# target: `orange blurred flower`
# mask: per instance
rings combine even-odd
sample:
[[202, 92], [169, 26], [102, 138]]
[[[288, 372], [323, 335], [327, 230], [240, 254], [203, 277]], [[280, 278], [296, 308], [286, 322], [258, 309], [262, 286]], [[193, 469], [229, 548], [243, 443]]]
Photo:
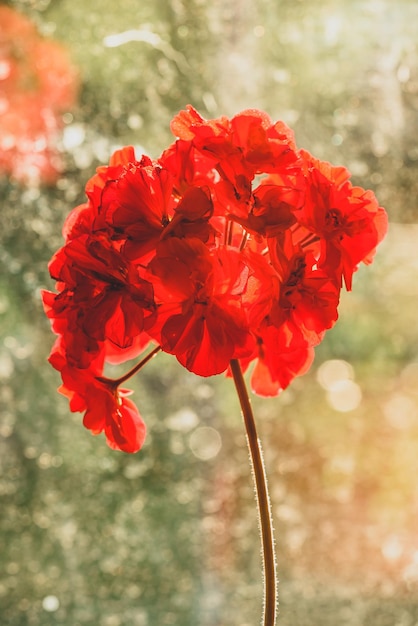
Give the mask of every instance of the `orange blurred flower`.
[[78, 73], [70, 61], [66, 50], [57, 42], [41, 37], [33, 23], [26, 17], [6, 6], [0, 6], [0, 172], [24, 183], [54, 182], [62, 167], [62, 162], [57, 145], [62, 125], [62, 113], [72, 107], [76, 100], [78, 89]]

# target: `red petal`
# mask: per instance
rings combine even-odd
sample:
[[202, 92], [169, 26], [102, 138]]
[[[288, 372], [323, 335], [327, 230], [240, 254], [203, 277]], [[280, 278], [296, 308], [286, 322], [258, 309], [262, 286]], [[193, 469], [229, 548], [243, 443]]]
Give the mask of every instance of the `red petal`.
[[123, 397], [119, 399], [121, 403], [111, 421], [106, 425], [105, 430], [106, 440], [109, 447], [129, 453], [134, 453], [140, 450], [144, 442], [146, 435], [146, 426], [140, 415], [136, 406], [129, 398]]
[[198, 124], [206, 122], [195, 109], [191, 105], [187, 105], [185, 110], [180, 111], [173, 119], [171, 122], [170, 127], [173, 134], [181, 139], [188, 140], [193, 139], [195, 133], [191, 130], [190, 130], [193, 124]]

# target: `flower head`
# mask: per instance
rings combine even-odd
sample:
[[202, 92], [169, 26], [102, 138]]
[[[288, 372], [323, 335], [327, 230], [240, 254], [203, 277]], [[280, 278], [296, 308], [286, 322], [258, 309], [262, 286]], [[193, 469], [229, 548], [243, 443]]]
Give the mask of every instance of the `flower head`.
[[244, 368], [253, 363], [252, 388], [258, 395], [276, 395], [311, 366], [315, 346], [336, 322], [341, 286], [351, 289], [353, 274], [361, 262], [369, 263], [387, 228], [387, 218], [372, 192], [351, 185], [349, 171], [318, 160], [296, 147], [292, 131], [282, 122], [273, 123], [263, 111], [247, 110], [231, 118], [205, 119], [190, 106], [173, 119], [172, 128], [178, 138], [155, 161], [144, 155], [139, 161], [130, 146], [115, 153], [106, 167], [101, 167], [86, 186], [87, 201], [72, 211], [63, 228], [65, 243], [50, 262], [50, 274], [56, 281], [56, 293], [44, 292], [44, 307], [58, 338], [49, 359], [62, 374], [62, 392], [69, 398], [71, 409], [84, 412], [84, 425], [94, 432], [104, 431], [110, 447], [132, 452], [141, 447], [145, 430], [136, 408], [120, 386], [138, 367], [116, 382], [104, 377], [105, 363], [126, 361], [137, 355], [152, 341], [166, 353], [173, 354], [185, 368], [203, 377], [228, 372], [231, 361], [240, 360]]

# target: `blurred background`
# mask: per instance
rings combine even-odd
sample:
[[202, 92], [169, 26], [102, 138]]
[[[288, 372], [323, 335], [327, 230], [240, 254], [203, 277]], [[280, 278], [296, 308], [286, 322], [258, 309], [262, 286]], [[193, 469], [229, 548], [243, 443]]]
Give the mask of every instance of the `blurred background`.
[[45, 362], [54, 339], [41, 309], [40, 288], [53, 288], [46, 264], [61, 242], [61, 226], [69, 210], [84, 200], [84, 183], [118, 146], [129, 144], [155, 158], [172, 140], [168, 125], [173, 115], [190, 102], [207, 118], [257, 106], [295, 129], [297, 144], [318, 157], [350, 168], [354, 183], [373, 189], [390, 216], [390, 232], [371, 267], [358, 270], [352, 293], [342, 296], [339, 321], [317, 350], [314, 366], [277, 399], [253, 399], [269, 477], [279, 570], [280, 626], [418, 626], [418, 292], [418, 3], [411, 0], [256, 0], [123, 0], [86, 3], [82, 0], [22, 0], [0, 4], [0, 538], [0, 625], [5, 626], [252, 626], [260, 622], [262, 593], [259, 534], [244, 432], [232, 382], [222, 377], [201, 379], [182, 369], [173, 358], [161, 354], [134, 379], [135, 399], [148, 425], [147, 445], [134, 457], [112, 451], [82, 427], [80, 414], [70, 414], [66, 399], [56, 393], [60, 376]]

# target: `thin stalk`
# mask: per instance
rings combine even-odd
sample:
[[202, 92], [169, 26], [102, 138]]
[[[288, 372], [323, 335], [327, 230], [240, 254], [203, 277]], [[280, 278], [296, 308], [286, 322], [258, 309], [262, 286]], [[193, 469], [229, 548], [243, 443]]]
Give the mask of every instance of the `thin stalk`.
[[127, 380], [139, 371], [143, 367], [161, 350], [161, 346], [157, 346], [147, 355], [135, 366], [127, 373], [114, 382], [118, 384], [118, 386]]
[[238, 360], [233, 359], [230, 363], [235, 385], [239, 398], [245, 425], [253, 472], [258, 508], [261, 534], [264, 576], [264, 613], [263, 626], [275, 626], [276, 622], [277, 594], [276, 565], [275, 561], [273, 528], [266, 474], [262, 455], [261, 444], [257, 434], [254, 417], [248, 393], [240, 365]]
[[141, 369], [161, 350], [161, 346], [157, 346], [128, 372], [119, 378], [115, 380], [104, 377], [98, 377], [98, 380], [109, 384], [111, 387], [116, 389], [118, 387], [135, 374]]

